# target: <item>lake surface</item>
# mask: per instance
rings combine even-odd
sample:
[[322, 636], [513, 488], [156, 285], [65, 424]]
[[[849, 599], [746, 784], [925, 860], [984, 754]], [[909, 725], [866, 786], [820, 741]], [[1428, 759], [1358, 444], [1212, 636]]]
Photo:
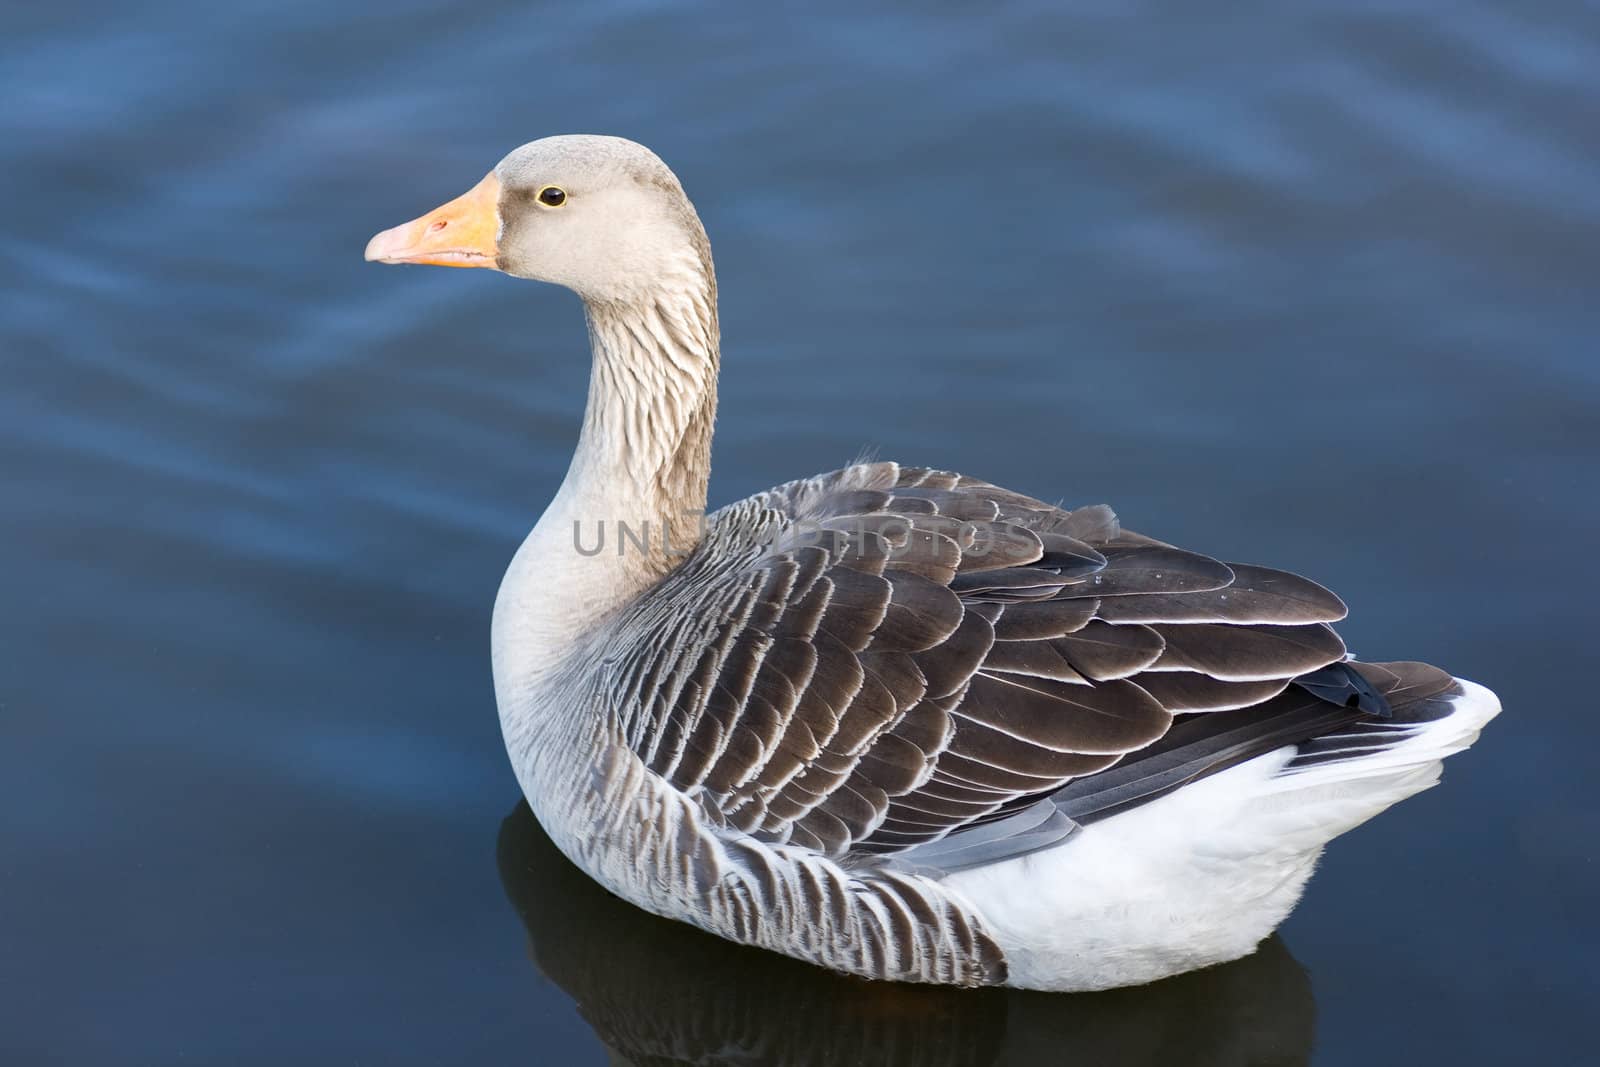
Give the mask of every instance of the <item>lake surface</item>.
[[[0, 1058], [15, 1064], [550, 1063], [643, 1063], [1313, 1064], [1575, 1062], [1592, 1057], [1600, 814], [1593, 785], [1600, 479], [1600, 10], [1591, 4], [1109, 4], [920, 5], [915, 15], [813, 3], [789, 16], [732, 5], [304, 2], [96, 4], [70, 1], [8, 10], [0, 53], [0, 479]], [[1431, 660], [1496, 688], [1508, 709], [1441, 785], [1334, 844], [1299, 910], [1256, 958], [1145, 989], [1065, 998], [865, 986], [719, 943], [613, 902], [564, 865], [525, 812], [501, 746], [488, 669], [488, 613], [504, 564], [559, 482], [580, 418], [588, 357], [576, 298], [485, 272], [381, 269], [360, 260], [367, 237], [465, 190], [514, 145], [549, 133], [613, 132], [651, 144], [679, 173], [710, 229], [721, 277], [724, 371], [712, 503], [845, 463], [861, 451], [965, 471], [1043, 498], [1114, 504], [1130, 527], [1201, 551], [1308, 572], [1353, 605], [1342, 633], [1364, 658]]]

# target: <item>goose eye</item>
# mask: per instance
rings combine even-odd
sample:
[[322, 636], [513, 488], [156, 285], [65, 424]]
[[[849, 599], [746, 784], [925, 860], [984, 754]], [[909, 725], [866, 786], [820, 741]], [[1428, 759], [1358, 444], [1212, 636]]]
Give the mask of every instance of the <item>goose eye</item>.
[[564, 204], [567, 198], [565, 191], [555, 186], [545, 186], [537, 193], [537, 199], [543, 204], [550, 207], [558, 207]]

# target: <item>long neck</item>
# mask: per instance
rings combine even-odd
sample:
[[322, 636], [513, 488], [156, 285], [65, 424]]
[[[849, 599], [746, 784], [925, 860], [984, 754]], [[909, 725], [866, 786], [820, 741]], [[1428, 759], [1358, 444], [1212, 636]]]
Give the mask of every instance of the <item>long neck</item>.
[[537, 682], [587, 628], [660, 579], [699, 540], [707, 493], [719, 352], [714, 280], [707, 260], [704, 271], [686, 272], [683, 280], [626, 303], [585, 302], [593, 360], [586, 412], [579, 441], [563, 484], [508, 569], [496, 605], [493, 634], [497, 687]]
[[[705, 508], [716, 400], [718, 333], [713, 293], [706, 287], [679, 290], [635, 304], [586, 304], [593, 363], [584, 425], [563, 489], [590, 506], [609, 510], [575, 518], [627, 524], [633, 533], [669, 534], [671, 550], [684, 551], [698, 539], [699, 516]], [[671, 565], [670, 554], [644, 553], [656, 576]]]

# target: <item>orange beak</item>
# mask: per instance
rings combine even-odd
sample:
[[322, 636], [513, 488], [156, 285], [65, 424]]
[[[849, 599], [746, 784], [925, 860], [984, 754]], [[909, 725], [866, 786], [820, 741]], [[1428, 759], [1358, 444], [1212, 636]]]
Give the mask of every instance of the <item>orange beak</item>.
[[379, 233], [370, 240], [365, 251], [365, 260], [394, 264], [411, 263], [459, 267], [497, 267], [499, 219], [497, 206], [500, 190], [499, 180], [492, 171], [467, 193], [416, 219]]

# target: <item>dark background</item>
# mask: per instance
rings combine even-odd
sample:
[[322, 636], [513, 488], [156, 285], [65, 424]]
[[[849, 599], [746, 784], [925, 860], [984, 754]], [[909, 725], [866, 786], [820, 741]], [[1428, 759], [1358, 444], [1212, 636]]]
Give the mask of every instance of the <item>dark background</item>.
[[[1594, 641], [1600, 440], [1600, 12], [1591, 4], [1014, 3], [892, 13], [816, 2], [785, 16], [731, 3], [169, 2], [13, 4], [0, 51], [0, 825], [0, 1057], [19, 1064], [604, 1062], [559, 973], [541, 979], [497, 870], [497, 836], [518, 795], [501, 747], [488, 670], [488, 613], [504, 564], [559, 482], [580, 418], [588, 361], [575, 297], [484, 272], [376, 268], [360, 261], [365, 239], [466, 189], [517, 143], [557, 132], [608, 132], [649, 143], [678, 171], [711, 231], [721, 278], [724, 370], [712, 503], [845, 463], [866, 446], [911, 463], [953, 467], [1049, 500], [1113, 503], [1130, 527], [1198, 550], [1310, 573], [1353, 605], [1344, 635], [1364, 658], [1431, 660], [1497, 689], [1507, 711], [1434, 789], [1335, 844], [1279, 944], [1310, 974], [1317, 1064], [1574, 1062], [1592, 1053], [1596, 888]], [[985, 1015], [978, 1048], [1010, 1062], [1055, 1062], [1068, 1046], [1019, 1042], [1006, 1013]], [[588, 951], [634, 969], [635, 937], [600, 924]], [[1114, 1002], [1170, 1024], [1189, 1009], [1137, 991]], [[1049, 1018], [1101, 1017], [1103, 1001], [1060, 998], [1035, 1011]], [[533, 887], [559, 883], [558, 862], [529, 838]], [[834, 1062], [878, 1062], [869, 1033]], [[749, 965], [708, 954], [703, 981]], [[554, 912], [601, 905], [576, 886]], [[1196, 998], [1237, 996], [1201, 977]]]

